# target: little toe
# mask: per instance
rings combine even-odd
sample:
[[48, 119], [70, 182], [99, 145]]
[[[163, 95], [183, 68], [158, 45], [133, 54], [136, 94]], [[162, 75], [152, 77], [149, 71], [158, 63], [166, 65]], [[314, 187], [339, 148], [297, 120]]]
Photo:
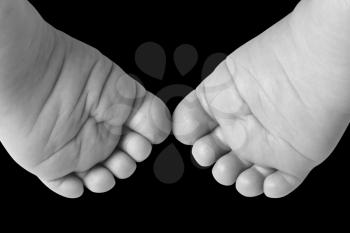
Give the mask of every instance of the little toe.
[[171, 129], [171, 116], [169, 111], [165, 104], [156, 96], [151, 93], [147, 92], [145, 96], [143, 97], [141, 102], [135, 104], [135, 110], [130, 117], [127, 123], [127, 126], [134, 131], [145, 137], [154, 144], [158, 144], [165, 140], [170, 133]]
[[192, 152], [193, 156], [196, 161], [200, 166], [207, 167], [213, 165], [218, 158], [219, 158], [230, 151], [230, 149], [223, 141], [222, 131], [220, 127], [217, 127], [213, 132], [197, 140], [194, 144], [192, 148]]
[[81, 175], [85, 185], [89, 190], [95, 193], [101, 193], [106, 192], [113, 188], [115, 184], [115, 181], [113, 176], [111, 172], [107, 169], [101, 166], [98, 166], [93, 168], [88, 171], [83, 175]]
[[137, 166], [135, 161], [128, 155], [124, 152], [122, 151], [117, 151], [119, 152], [115, 152], [104, 164], [117, 178], [121, 179], [125, 179], [131, 176], [135, 171]]
[[207, 134], [211, 132], [217, 125], [216, 121], [213, 120], [206, 112], [202, 106], [197, 96], [195, 91], [193, 91], [185, 97], [179, 104], [176, 108], [173, 115], [173, 131], [176, 138], [181, 142], [187, 145], [193, 145], [195, 141]]
[[67, 198], [77, 198], [79, 197], [83, 194], [84, 190], [83, 182], [76, 176], [71, 174], [66, 176], [62, 178], [51, 181], [41, 180], [46, 186], [54, 192], [58, 194]]
[[233, 152], [231, 152], [218, 159], [214, 166], [212, 170], [212, 173], [216, 181], [221, 184], [227, 186], [234, 184], [238, 176], [242, 171], [248, 167], [248, 164], [243, 163]]
[[297, 188], [301, 182], [302, 181], [298, 178], [289, 174], [285, 173], [281, 171], [277, 171], [271, 174], [272, 175], [267, 176], [264, 182], [264, 192], [267, 197], [274, 198], [278, 198], [283, 197], [287, 195]]
[[137, 133], [130, 131], [128, 131], [123, 137], [120, 142], [119, 147], [134, 159], [135, 161], [140, 162], [144, 161], [150, 154], [152, 149], [152, 146], [149, 140]]
[[263, 187], [264, 181], [266, 176], [274, 172], [273, 171], [272, 169], [265, 168], [254, 165], [241, 173], [238, 177], [236, 181], [236, 188], [239, 193], [244, 196], [249, 197], [254, 197], [259, 195], [263, 193]]

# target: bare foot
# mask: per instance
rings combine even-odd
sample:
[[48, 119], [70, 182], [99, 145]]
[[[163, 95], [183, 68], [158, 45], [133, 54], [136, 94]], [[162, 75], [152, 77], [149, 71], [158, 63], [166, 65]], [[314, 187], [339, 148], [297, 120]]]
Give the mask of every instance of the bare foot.
[[170, 119], [168, 110], [162, 101], [147, 91], [139, 84], [128, 76], [123, 70], [95, 49], [55, 29], [44, 21], [30, 4], [23, 0], [5, 0], [0, 2], [0, 138], [3, 145], [15, 161], [30, 172], [38, 176], [45, 185], [60, 195], [71, 198], [78, 197], [83, 193], [84, 185], [93, 192], [106, 192], [115, 185], [114, 176], [120, 179], [128, 178], [136, 168], [136, 162], [141, 162], [151, 153], [152, 144], [158, 144], [167, 137], [171, 129]]
[[300, 185], [310, 171], [328, 157], [335, 147], [343, 134], [349, 122], [350, 104], [350, 31], [348, 24], [350, 17], [350, 1], [322, 0], [305, 0], [300, 2], [294, 11], [269, 29], [233, 52], [222, 64], [179, 104], [174, 114], [173, 130], [176, 137], [183, 143], [193, 145], [192, 151], [195, 159], [201, 166], [210, 166], [215, 163], [212, 172], [215, 179], [224, 186], [236, 183], [237, 191], [246, 196], [256, 196], [264, 192], [269, 197], [283, 197]]

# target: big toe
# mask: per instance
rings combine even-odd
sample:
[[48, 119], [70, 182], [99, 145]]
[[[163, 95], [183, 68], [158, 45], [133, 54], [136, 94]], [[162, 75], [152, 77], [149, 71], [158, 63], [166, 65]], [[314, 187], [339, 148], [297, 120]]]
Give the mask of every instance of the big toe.
[[[141, 98], [139, 98], [139, 102], [135, 104], [135, 110], [127, 123], [128, 127], [146, 138], [153, 144], [157, 144], [165, 140], [170, 133], [171, 129], [171, 116], [169, 111], [164, 102], [150, 92], [146, 92], [146, 94]], [[144, 89], [140, 85], [139, 89]]]
[[178, 105], [175, 110], [173, 116], [173, 132], [176, 138], [181, 142], [188, 145], [193, 145], [196, 140], [207, 134], [217, 126], [217, 124], [206, 112], [202, 106], [197, 96], [195, 91], [193, 91], [185, 97]]

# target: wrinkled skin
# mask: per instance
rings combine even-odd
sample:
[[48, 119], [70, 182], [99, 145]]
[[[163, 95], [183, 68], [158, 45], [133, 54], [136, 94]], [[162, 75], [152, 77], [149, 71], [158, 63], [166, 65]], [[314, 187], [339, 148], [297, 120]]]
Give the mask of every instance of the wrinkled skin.
[[310, 171], [330, 155], [346, 129], [350, 118], [350, 78], [350, 31], [348, 25], [350, 18], [350, 1], [304, 1], [300, 2], [293, 12], [267, 30], [232, 53], [222, 64], [179, 104], [174, 114], [173, 130], [176, 137], [185, 144], [193, 145], [192, 152], [197, 162], [204, 166], [210, 166], [214, 164], [213, 175], [218, 182], [224, 185], [231, 185], [235, 183], [238, 191], [245, 196], [256, 196], [263, 193], [270, 197], [283, 197], [300, 185]]
[[[0, 91], [1, 113], [0, 126], [1, 130], [0, 137], [2, 143], [10, 155], [23, 167], [37, 176], [50, 188], [64, 196], [75, 197], [82, 195], [82, 182], [92, 191], [101, 192], [106, 191], [114, 184], [109, 171], [102, 167], [96, 171], [92, 169], [107, 161], [115, 152], [133, 150], [128, 159], [125, 154], [110, 162], [112, 170], [117, 167], [123, 170], [121, 163], [129, 165], [144, 159], [150, 152], [150, 143], [159, 143], [165, 139], [170, 131], [169, 112], [163, 103], [126, 74], [123, 70], [95, 49], [55, 29], [44, 21], [28, 2], [21, 0], [3, 1], [0, 6]], [[132, 158], [134, 151], [137, 158]], [[89, 176], [89, 172], [94, 174]]]

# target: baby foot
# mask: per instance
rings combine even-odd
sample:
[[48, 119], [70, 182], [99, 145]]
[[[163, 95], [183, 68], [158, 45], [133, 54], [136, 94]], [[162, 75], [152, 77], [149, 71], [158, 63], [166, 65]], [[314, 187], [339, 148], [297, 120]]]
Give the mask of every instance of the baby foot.
[[110, 190], [115, 184], [114, 176], [121, 180], [127, 178], [136, 170], [136, 163], [145, 160], [149, 155], [153, 144], [161, 143], [168, 135], [171, 129], [169, 111], [160, 99], [148, 92], [115, 64], [95, 49], [66, 35], [47, 24], [27, 1], [19, 0], [7, 0], [0, 3], [0, 137], [2, 144], [15, 161], [30, 172], [36, 175], [49, 188], [60, 195], [71, 198], [79, 197], [83, 193], [84, 185], [93, 192], [99, 193]]
[[283, 197], [300, 185], [310, 171], [324, 160], [331, 153], [343, 134], [349, 122], [349, 101], [350, 49], [348, 24], [350, 8], [350, 1], [301, 1], [292, 13], [263, 33], [235, 51], [191, 93], [177, 106], [173, 118], [173, 131], [178, 140], [185, 144], [193, 145], [192, 153], [196, 161], [202, 166], [213, 166], [212, 171], [214, 178], [223, 185], [231, 185], [236, 183], [236, 189], [244, 196], [256, 196], [262, 193], [269, 197]]

